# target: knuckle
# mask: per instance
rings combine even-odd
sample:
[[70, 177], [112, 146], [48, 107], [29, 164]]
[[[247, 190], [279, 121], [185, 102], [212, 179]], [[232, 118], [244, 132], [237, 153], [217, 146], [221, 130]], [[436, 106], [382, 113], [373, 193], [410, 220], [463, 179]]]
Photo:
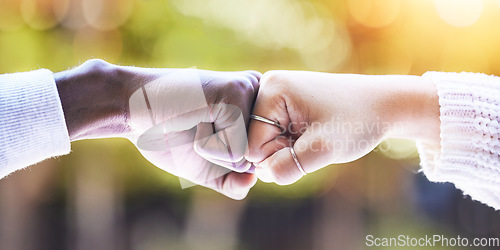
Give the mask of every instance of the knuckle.
[[226, 83], [223, 90], [224, 94], [224, 96], [229, 97], [231, 100], [239, 102], [248, 99], [244, 97], [251, 96], [255, 95], [253, 87], [249, 79], [245, 79], [241, 78], [243, 79], [234, 79]]
[[261, 155], [260, 146], [258, 145], [250, 139], [249, 138], [248, 148], [248, 152], [246, 156], [244, 157], [250, 162], [257, 163], [262, 161], [263, 160], [264, 160], [262, 156]]
[[262, 73], [259, 72], [254, 70], [247, 70], [246, 72], [249, 76], [251, 80], [254, 85], [257, 84], [259, 84], [259, 81], [262, 77]]
[[228, 82], [228, 84], [226, 85], [229, 91], [231, 91], [235, 93], [243, 93], [253, 92], [253, 87], [250, 80], [246, 78], [237, 78], [239, 79], [234, 79]]
[[261, 86], [264, 87], [280, 86], [286, 84], [287, 84], [288, 79], [287, 81], [286, 73], [285, 71], [277, 70], [272, 70], [274, 71], [269, 71], [263, 74], [261, 81]]
[[261, 76], [263, 74], [261, 72], [254, 70], [247, 70], [245, 71], [253, 75], [257, 76]]

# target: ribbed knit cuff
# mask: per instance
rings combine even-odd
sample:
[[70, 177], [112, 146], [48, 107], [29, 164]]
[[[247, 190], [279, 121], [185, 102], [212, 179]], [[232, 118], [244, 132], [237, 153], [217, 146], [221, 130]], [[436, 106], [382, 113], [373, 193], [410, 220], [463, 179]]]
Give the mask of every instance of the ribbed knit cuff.
[[427, 72], [422, 76], [436, 83], [439, 98], [441, 127], [441, 141], [440, 148], [422, 143], [417, 141], [417, 147], [420, 155], [422, 170], [429, 180], [436, 182], [450, 182], [472, 198], [500, 210], [500, 145], [499, 141], [500, 129], [499, 123], [500, 107], [500, 78], [483, 74], [469, 73], [455, 73]]
[[0, 179], [10, 173], [49, 158], [70, 153], [70, 141], [61, 104], [55, 82], [51, 71], [44, 69], [29, 72], [0, 75]]

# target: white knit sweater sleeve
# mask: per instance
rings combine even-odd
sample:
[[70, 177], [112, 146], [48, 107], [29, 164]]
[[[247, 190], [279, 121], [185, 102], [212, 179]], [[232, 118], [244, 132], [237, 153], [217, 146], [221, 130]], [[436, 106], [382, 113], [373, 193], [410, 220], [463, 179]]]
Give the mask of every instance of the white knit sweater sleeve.
[[427, 72], [422, 76], [431, 80], [436, 84], [439, 98], [441, 127], [441, 142], [440, 149], [420, 142], [417, 143], [423, 171], [429, 180], [436, 182], [450, 182], [472, 198], [496, 209], [500, 209], [500, 78], [483, 74], [469, 73], [455, 73]]
[[51, 71], [44, 69], [29, 72], [0, 75], [0, 179], [8, 174], [51, 157], [62, 155], [70, 152], [70, 142], [62, 108], [55, 82]]

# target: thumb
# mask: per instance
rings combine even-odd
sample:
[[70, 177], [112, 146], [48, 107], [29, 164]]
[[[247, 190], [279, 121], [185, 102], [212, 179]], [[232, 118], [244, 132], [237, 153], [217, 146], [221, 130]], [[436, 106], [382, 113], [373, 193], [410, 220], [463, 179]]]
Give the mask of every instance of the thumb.
[[[310, 126], [295, 142], [292, 146], [296, 154], [297, 160], [305, 173], [311, 173], [331, 163], [332, 155], [332, 148], [330, 147], [330, 141], [326, 136]], [[291, 152], [290, 147], [286, 147], [277, 151], [272, 155], [267, 158], [258, 165], [259, 169], [258, 172], [267, 177], [269, 181], [273, 181], [279, 185], [289, 185], [299, 180], [303, 175], [295, 161]]]

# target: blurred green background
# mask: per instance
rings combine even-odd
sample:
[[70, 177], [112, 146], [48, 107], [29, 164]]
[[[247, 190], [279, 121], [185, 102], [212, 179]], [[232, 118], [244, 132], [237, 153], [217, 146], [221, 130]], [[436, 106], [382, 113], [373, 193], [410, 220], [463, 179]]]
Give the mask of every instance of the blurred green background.
[[[387, 140], [367, 156], [353, 163], [331, 166], [305, 177], [294, 185], [282, 187], [259, 182], [244, 201], [234, 201], [200, 187], [181, 189], [177, 178], [153, 166], [145, 160], [128, 141], [121, 138], [74, 142], [71, 155], [48, 160], [0, 180], [0, 249], [282, 249], [367, 249], [365, 235], [381, 237], [440, 235], [451, 237], [500, 237], [500, 217], [498, 213], [463, 196], [450, 184], [430, 184], [418, 171], [418, 156], [413, 141]], [[368, 74], [422, 74], [427, 71], [469, 71], [500, 75], [500, 0], [311, 0], [231, 0], [0, 0], [0, 73], [16, 72], [44, 68], [57, 72], [73, 67], [91, 58], [101, 58], [116, 64], [149, 67], [193, 67], [215, 70], [255, 70], [290, 69]], [[380, 247], [377, 249], [400, 249], [400, 247]]]

